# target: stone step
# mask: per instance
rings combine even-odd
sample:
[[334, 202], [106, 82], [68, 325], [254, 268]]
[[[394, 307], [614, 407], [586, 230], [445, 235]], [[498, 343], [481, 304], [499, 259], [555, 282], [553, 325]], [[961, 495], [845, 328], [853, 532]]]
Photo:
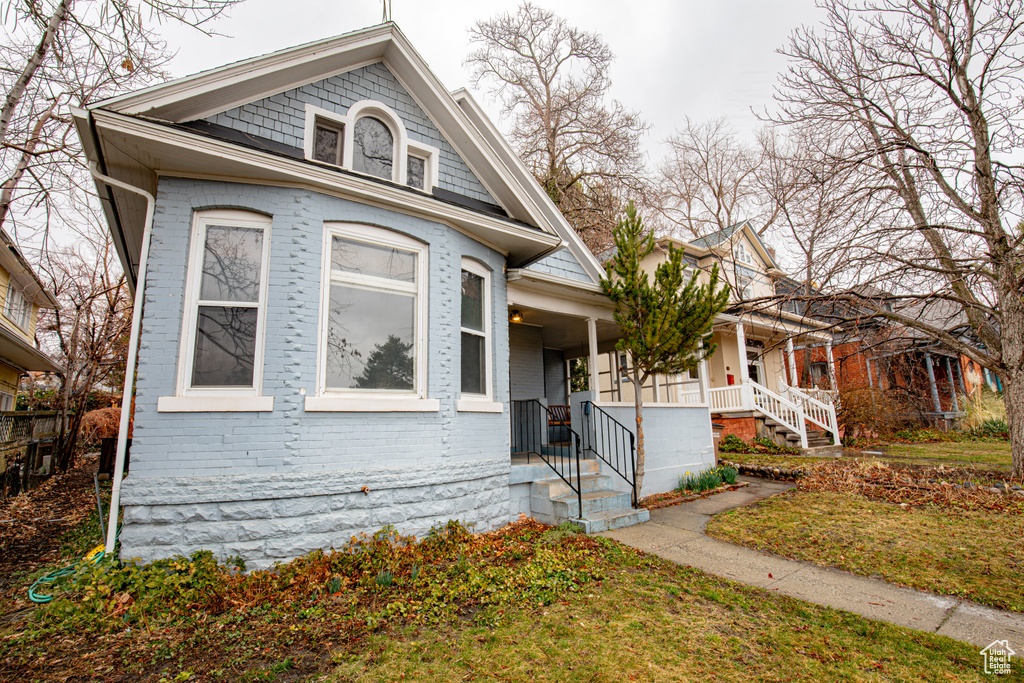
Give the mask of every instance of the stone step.
[[601, 512], [631, 509], [631, 494], [623, 492], [608, 490], [584, 492], [581, 497], [583, 506], [582, 513], [579, 509], [579, 501], [575, 493], [570, 494], [551, 499], [552, 513], [555, 517], [564, 520], [573, 520], [583, 518], [589, 518], [595, 514]]
[[624, 510], [598, 512], [585, 519], [572, 520], [584, 528], [585, 533], [590, 534], [598, 533], [646, 522], [651, 518], [648, 509], [630, 509]]
[[[562, 479], [552, 472], [552, 477], [532, 482], [531, 488], [531, 496], [537, 498], [554, 499], [572, 494], [572, 488]], [[582, 492], [586, 493], [604, 490], [610, 490], [612, 481], [610, 476], [598, 474], [582, 474], [579, 478]]]

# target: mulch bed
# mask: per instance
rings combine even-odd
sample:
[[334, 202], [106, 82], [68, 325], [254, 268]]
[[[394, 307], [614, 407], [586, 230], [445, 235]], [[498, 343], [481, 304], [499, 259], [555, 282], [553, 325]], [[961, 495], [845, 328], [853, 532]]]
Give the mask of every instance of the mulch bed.
[[716, 494], [739, 489], [747, 486], [748, 482], [738, 482], [734, 484], [725, 484], [713, 489], [698, 493], [682, 494], [678, 491], [672, 491], [660, 494], [656, 494], [642, 498], [638, 502], [639, 507], [652, 510], [677, 505], [708, 497]]
[[16, 576], [54, 563], [59, 560], [61, 536], [77, 525], [96, 507], [93, 478], [98, 464], [96, 457], [78, 457], [75, 467], [66, 473], [53, 476], [34, 489], [0, 502], [0, 595], [8, 593]]

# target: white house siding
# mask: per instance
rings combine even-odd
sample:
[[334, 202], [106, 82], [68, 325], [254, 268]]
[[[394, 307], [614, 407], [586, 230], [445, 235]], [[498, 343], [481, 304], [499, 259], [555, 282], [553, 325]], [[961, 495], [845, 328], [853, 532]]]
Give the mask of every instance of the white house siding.
[[[440, 224], [303, 190], [166, 178], [160, 183], [146, 291], [130, 474], [124, 481], [125, 526], [121, 536], [123, 556], [147, 560], [207, 548], [219, 556], [240, 555], [256, 567], [320, 547], [344, 544], [352, 534], [393, 524], [402, 532], [421, 532], [434, 523], [457, 517], [486, 529], [508, 521], [508, 413], [458, 413], [460, 258], [470, 256], [492, 268], [492, 379], [495, 401], [508, 402], [509, 391], [507, 308], [502, 255]], [[321, 256], [324, 221], [351, 221], [396, 230], [429, 244], [427, 397], [441, 401], [438, 413], [306, 413], [303, 398], [316, 392]], [[175, 392], [187, 254], [193, 211], [214, 208], [246, 209], [272, 216], [263, 395], [274, 397], [274, 411], [264, 413], [157, 413], [157, 399]]]

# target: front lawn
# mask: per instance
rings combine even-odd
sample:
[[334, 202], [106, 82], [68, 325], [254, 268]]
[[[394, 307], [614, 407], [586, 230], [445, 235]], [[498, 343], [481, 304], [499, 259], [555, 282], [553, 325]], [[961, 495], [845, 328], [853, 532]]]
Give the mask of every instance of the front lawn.
[[[1024, 613], [1024, 597], [1019, 590], [1024, 553], [1019, 541], [1024, 534], [1024, 517], [1019, 509], [992, 510], [930, 505], [919, 506], [882, 502], [844, 491], [799, 490], [767, 499], [760, 504], [723, 513], [710, 520], [707, 531], [710, 535], [791, 558], [808, 561], [935, 592], [962, 596], [984, 604]], [[1003, 500], [998, 494], [987, 494], [995, 501]]]
[[925, 443], [892, 443], [884, 448], [882, 458], [891, 458], [932, 465], [940, 462], [959, 465], [970, 464], [975, 466], [994, 467], [1008, 470], [1011, 463], [1011, 452], [1009, 440], [946, 441]]
[[238, 574], [202, 555], [139, 568], [106, 561], [59, 587], [56, 601], [26, 613], [23, 597], [0, 620], [0, 679], [24, 681], [261, 681], [311, 679], [326, 681], [593, 681], [764, 680], [769, 681], [874, 680], [981, 681], [977, 649], [947, 638], [913, 631], [735, 584], [628, 549], [615, 542], [522, 522], [499, 533], [471, 536], [451, 525], [420, 544], [385, 534], [332, 554], [312, 554], [270, 572]]

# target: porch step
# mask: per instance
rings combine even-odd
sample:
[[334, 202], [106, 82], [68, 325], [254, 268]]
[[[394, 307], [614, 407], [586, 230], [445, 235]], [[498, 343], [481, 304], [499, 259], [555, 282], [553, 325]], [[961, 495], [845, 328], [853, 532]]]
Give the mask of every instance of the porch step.
[[586, 534], [593, 534], [643, 523], [649, 521], [651, 515], [647, 509], [630, 509], [619, 511], [609, 511], [596, 513], [585, 519], [573, 520], [578, 524], [582, 526]]
[[[532, 482], [531, 488], [531, 497], [551, 500], [565, 496], [574, 495], [569, 485], [559, 477]], [[581, 474], [580, 479], [581, 489], [584, 494], [592, 492], [611, 489], [611, 477], [599, 474]]]
[[[580, 475], [580, 486], [582, 494], [579, 498], [569, 485], [559, 477], [554, 476], [532, 482], [530, 502], [531, 515], [540, 522], [555, 525], [568, 521], [580, 524], [587, 533], [594, 533], [649, 521], [649, 512], [643, 509], [635, 510], [631, 506], [632, 494], [614, 490], [610, 476], [597, 473]], [[580, 498], [582, 499], [582, 512], [580, 508]]]

